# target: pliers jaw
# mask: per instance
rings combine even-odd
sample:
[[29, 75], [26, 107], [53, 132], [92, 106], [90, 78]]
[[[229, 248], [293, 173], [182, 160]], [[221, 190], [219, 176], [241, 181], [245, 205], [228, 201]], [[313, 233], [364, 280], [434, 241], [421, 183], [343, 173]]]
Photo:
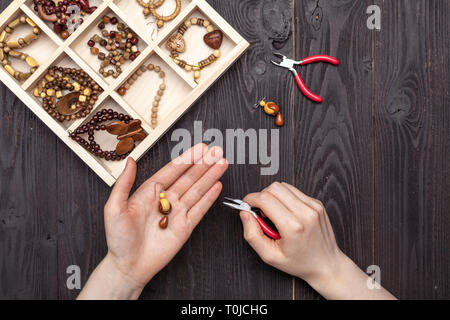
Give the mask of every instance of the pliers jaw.
[[294, 67], [296, 65], [300, 64], [300, 63], [288, 58], [282, 54], [280, 53], [273, 53], [275, 56], [280, 58], [283, 60], [279, 63], [278, 63], [273, 60], [271, 62], [275, 65], [279, 67], [285, 68], [289, 70], [295, 75], [297, 74], [297, 72]]

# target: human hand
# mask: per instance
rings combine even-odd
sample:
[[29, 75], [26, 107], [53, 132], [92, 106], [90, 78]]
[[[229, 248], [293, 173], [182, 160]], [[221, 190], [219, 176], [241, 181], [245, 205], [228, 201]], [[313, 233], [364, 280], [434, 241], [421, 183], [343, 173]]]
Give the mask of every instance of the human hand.
[[[94, 286], [117, 282], [115, 297], [124, 298], [136, 298], [148, 281], [170, 262], [188, 239], [194, 229], [220, 194], [222, 186], [219, 180], [229, 166], [224, 158], [222, 149], [216, 147], [209, 150], [205, 144], [199, 144], [164, 167], [138, 188], [133, 195], [129, 198], [130, 191], [134, 183], [136, 174], [136, 164], [133, 159], [128, 160], [125, 170], [117, 181], [104, 210], [108, 254], [99, 266], [102, 273], [110, 275], [109, 279], [102, 281], [94, 281], [92, 285], [88, 282], [79, 298], [90, 298], [96, 295]], [[164, 191], [172, 206], [167, 229], [161, 229], [158, 224], [163, 215], [159, 211], [159, 191]], [[103, 277], [97, 269], [91, 277], [95, 279]], [[123, 294], [117, 294], [123, 290]], [[84, 294], [90, 292], [94, 294]]]
[[247, 195], [243, 200], [252, 206], [261, 209], [266, 216], [275, 224], [281, 236], [281, 240], [273, 240], [265, 236], [256, 220], [247, 212], [240, 213], [244, 228], [244, 237], [250, 245], [266, 263], [289, 274], [303, 279], [327, 299], [390, 299], [395, 298], [385, 290], [371, 290], [366, 286], [368, 276], [357, 267], [338, 247], [326, 210], [321, 202], [306, 195], [296, 188], [286, 183], [274, 183], [261, 192]]

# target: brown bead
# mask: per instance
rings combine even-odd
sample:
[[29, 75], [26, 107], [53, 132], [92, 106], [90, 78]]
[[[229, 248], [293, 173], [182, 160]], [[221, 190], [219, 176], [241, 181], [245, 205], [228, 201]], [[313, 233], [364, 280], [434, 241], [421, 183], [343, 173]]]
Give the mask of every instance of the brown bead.
[[126, 89], [125, 87], [120, 87], [118, 91], [119, 95], [123, 96], [125, 95], [127, 90]]
[[92, 47], [90, 50], [91, 54], [96, 55], [99, 53], [99, 49], [95, 47]]
[[268, 102], [267, 104], [267, 108], [268, 108], [274, 112], [273, 114], [276, 115], [279, 113], [279, 106], [273, 102]]
[[168, 226], [169, 220], [168, 216], [163, 216], [160, 221], [159, 223], [159, 227], [162, 229], [166, 229]]
[[122, 135], [127, 133], [128, 131], [128, 127], [124, 122], [120, 121], [114, 121], [106, 126], [106, 129], [108, 133], [115, 135]]
[[141, 120], [137, 119], [135, 120], [133, 120], [128, 123], [128, 132], [131, 132], [139, 130], [141, 128], [141, 124], [142, 124]]
[[285, 122], [283, 117], [281, 113], [278, 113], [276, 117], [276, 121], [275, 122], [278, 127], [282, 127], [283, 126]]
[[62, 33], [61, 31], [61, 35], [60, 33], [62, 39], [64, 39], [64, 40], [68, 38], [70, 35], [68, 31], [63, 31]]
[[128, 153], [134, 149], [134, 147], [135, 143], [133, 138], [129, 137], [122, 140], [117, 144], [116, 149], [116, 153], [119, 155], [124, 155]]

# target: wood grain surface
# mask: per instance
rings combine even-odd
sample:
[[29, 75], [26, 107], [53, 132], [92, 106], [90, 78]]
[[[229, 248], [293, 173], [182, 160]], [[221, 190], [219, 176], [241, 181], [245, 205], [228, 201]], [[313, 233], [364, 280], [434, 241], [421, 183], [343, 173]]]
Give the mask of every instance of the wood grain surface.
[[[226, 0], [209, 0], [210, 4], [251, 43], [250, 49], [140, 161], [137, 186], [170, 160], [170, 152], [176, 142], [171, 141], [171, 133], [179, 127], [194, 132], [194, 121], [202, 121], [203, 129], [273, 128], [273, 120], [251, 106], [262, 97], [278, 101], [286, 119], [286, 125], [280, 132], [280, 170], [276, 176], [260, 176], [258, 165], [232, 165], [222, 180], [224, 186], [223, 195], [237, 197], [262, 189], [273, 181], [287, 181], [325, 204], [341, 248], [364, 270], [371, 265], [381, 266], [381, 284], [401, 299], [450, 298], [450, 168], [448, 162], [450, 151], [449, 39], [450, 29], [450, 3], [446, 0], [406, 0], [392, 1], [370, 0]], [[0, 299], [74, 299], [80, 291], [66, 289], [66, 268], [70, 265], [80, 265], [83, 284], [106, 252], [103, 218], [103, 207], [111, 190], [36, 118], [4, 85], [0, 84], [0, 148]], [[216, 203], [178, 255], [144, 290], [141, 299], [321, 299], [306, 283], [265, 265], [242, 238], [242, 228], [238, 215]], [[318, 64], [300, 68], [301, 75], [311, 90], [324, 98], [324, 104], [315, 104], [304, 98], [297, 88], [291, 74], [270, 64], [274, 50], [299, 59], [315, 54], [329, 54], [340, 58], [340, 67]], [[368, 5], [379, 4], [382, 14], [381, 30], [369, 30], [366, 25]], [[4, 9], [12, 1], [0, 1], [0, 10]]]

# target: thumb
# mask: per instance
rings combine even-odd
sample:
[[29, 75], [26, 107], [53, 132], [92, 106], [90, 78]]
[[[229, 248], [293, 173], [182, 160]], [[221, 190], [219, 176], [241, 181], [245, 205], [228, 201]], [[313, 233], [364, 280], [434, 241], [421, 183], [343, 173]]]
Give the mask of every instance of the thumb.
[[265, 236], [258, 222], [253, 217], [249, 212], [241, 211], [240, 215], [243, 226], [244, 232], [244, 238], [249, 244], [263, 260], [267, 263], [271, 256], [274, 256], [274, 241]]
[[119, 208], [121, 210], [126, 206], [129, 196], [132, 187], [135, 181], [137, 168], [135, 161], [131, 157], [127, 159], [126, 165], [124, 170], [117, 180], [109, 198], [108, 203], [111, 207], [115, 208]]

